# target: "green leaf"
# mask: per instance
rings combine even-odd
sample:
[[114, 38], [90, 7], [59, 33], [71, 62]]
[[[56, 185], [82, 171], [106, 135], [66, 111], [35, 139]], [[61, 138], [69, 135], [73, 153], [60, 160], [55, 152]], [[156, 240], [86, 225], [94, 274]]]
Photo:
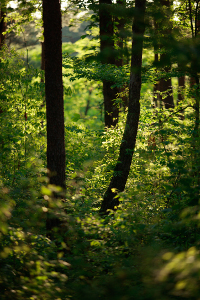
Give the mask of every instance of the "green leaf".
[[45, 195], [51, 196], [52, 195], [52, 191], [46, 187], [44, 186], [42, 186], [41, 188], [41, 192], [44, 196]]
[[72, 118], [72, 121], [76, 122], [81, 118], [80, 115], [81, 114], [75, 113]]

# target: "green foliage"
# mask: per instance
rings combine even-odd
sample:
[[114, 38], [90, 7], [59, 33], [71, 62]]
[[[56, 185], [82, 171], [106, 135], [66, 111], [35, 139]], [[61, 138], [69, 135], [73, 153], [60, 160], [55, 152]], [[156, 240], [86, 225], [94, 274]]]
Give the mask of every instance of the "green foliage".
[[[82, 59], [88, 39], [72, 44], [63, 44], [63, 52], [67, 54], [70, 68], [63, 68], [65, 93], [65, 125], [67, 186], [66, 197], [61, 200], [53, 198], [54, 191], [59, 192], [59, 188], [48, 184], [46, 176], [46, 127], [44, 107], [44, 84], [40, 81], [44, 74], [33, 66], [33, 62], [39, 67], [40, 47], [28, 51], [28, 60], [22, 60], [16, 52], [5, 50], [1, 52], [0, 72], [0, 119], [1, 125], [0, 148], [0, 298], [16, 300], [35, 299], [111, 299], [116, 300], [133, 299], [140, 300], [199, 299], [199, 246], [200, 235], [199, 226], [199, 136], [195, 126], [195, 114], [194, 107], [198, 93], [198, 85], [191, 89], [186, 85], [184, 92], [185, 99], [173, 110], [166, 110], [162, 107], [151, 109], [152, 84], [164, 75], [163, 70], [156, 72], [152, 64], [152, 51], [144, 51], [144, 81], [141, 93], [141, 112], [136, 147], [130, 172], [125, 191], [119, 194], [120, 205], [117, 211], [113, 212], [103, 218], [98, 213], [102, 198], [111, 178], [118, 155], [126, 118], [126, 112], [121, 112], [117, 128], [103, 129], [101, 117], [102, 94], [100, 80], [110, 78], [119, 86], [128, 82], [128, 66], [121, 70]], [[59, 218], [61, 224], [55, 231], [56, 240], [51, 240], [46, 237], [46, 217]], [[180, 76], [175, 67], [168, 76]], [[75, 54], [79, 58], [71, 59]], [[86, 114], [86, 107], [89, 102], [89, 107]]]
[[[38, 158], [41, 158], [39, 149], [43, 148], [45, 144], [44, 140], [45, 136], [44, 126], [45, 120], [43, 99], [44, 95], [44, 87], [42, 83], [40, 83], [41, 73], [42, 72], [27, 65], [15, 54], [6, 50], [1, 59], [1, 80], [0, 101], [1, 112], [0, 117], [1, 121], [1, 125], [4, 129], [1, 134], [1, 151], [2, 174], [6, 183], [12, 186], [16, 181], [18, 176], [22, 176], [24, 167], [30, 160], [33, 150], [39, 154]], [[39, 144], [34, 142], [39, 136], [40, 138]]]
[[[70, 73], [65, 74], [65, 76], [70, 76], [70, 81], [72, 81], [78, 78], [86, 78], [89, 80], [93, 80], [98, 81], [107, 80], [113, 82], [113, 87], [116, 86], [120, 87], [128, 83], [129, 77], [129, 66], [125, 65], [122, 67], [116, 67], [115, 65], [103, 64], [96, 62], [87, 62], [87, 60], [85, 60], [79, 59], [75, 57], [73, 59], [67, 56], [64, 60], [64, 65], [62, 66], [67, 69], [71, 67], [72, 68], [73, 67], [74, 72], [74, 76], [71, 76], [70, 75]], [[72, 59], [73, 62], [72, 67], [70, 63]]]

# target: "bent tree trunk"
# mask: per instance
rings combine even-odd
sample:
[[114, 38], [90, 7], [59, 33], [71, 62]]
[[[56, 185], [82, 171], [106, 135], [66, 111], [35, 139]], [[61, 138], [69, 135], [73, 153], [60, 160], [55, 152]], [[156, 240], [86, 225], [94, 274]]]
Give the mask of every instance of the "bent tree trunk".
[[[63, 94], [62, 71], [62, 41], [61, 37], [62, 33], [61, 24], [61, 17], [60, 0], [43, 0], [43, 11], [44, 33], [45, 64], [45, 86], [46, 108], [47, 130], [47, 167], [49, 174], [50, 183], [65, 189], [65, 154], [64, 131], [64, 111]], [[47, 219], [47, 234], [55, 227], [59, 225], [59, 220], [55, 218], [51, 219], [48, 214]]]
[[145, 9], [146, 0], [135, 0], [135, 15], [132, 29], [133, 33], [132, 46], [131, 72], [130, 79], [129, 102], [128, 112], [125, 130], [123, 136], [120, 148], [120, 151], [117, 163], [114, 170], [114, 173], [109, 186], [104, 196], [100, 211], [102, 214], [106, 213], [107, 209], [115, 210], [115, 207], [119, 205], [119, 201], [117, 197], [117, 192], [121, 192], [124, 190], [129, 173], [133, 154], [135, 146], [138, 127], [140, 112], [140, 105], [141, 75], [142, 58], [143, 40], [144, 33], [145, 27], [144, 21]]

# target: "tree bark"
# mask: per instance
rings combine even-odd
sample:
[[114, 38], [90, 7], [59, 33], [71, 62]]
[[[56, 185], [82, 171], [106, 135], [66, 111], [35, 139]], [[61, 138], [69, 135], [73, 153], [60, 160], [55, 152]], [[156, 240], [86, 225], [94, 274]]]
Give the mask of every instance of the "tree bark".
[[41, 70], [45, 71], [45, 55], [44, 42], [41, 42]]
[[[155, 16], [153, 21], [154, 31], [154, 38], [153, 42], [154, 50], [154, 63], [156, 67], [159, 61], [159, 56], [158, 52], [159, 48], [158, 39], [158, 24], [155, 18]], [[159, 85], [159, 81], [157, 81], [153, 86], [153, 107], [156, 108], [160, 103], [160, 93], [158, 92], [160, 89]]]
[[[174, 108], [173, 92], [171, 78], [161, 78], [160, 81], [159, 85], [160, 89], [161, 95], [160, 97], [163, 102], [166, 109], [173, 108]], [[167, 74], [170, 70], [170, 67], [165, 67], [164, 69]], [[163, 94], [164, 92], [164, 96], [163, 98]]]
[[[112, 0], [99, 0], [99, 15], [100, 37], [100, 55], [101, 63], [106, 64], [115, 64], [114, 45], [114, 38], [113, 19], [112, 14], [110, 10], [112, 4]], [[116, 88], [112, 89], [111, 87], [114, 83], [108, 80], [103, 80], [103, 88], [104, 104], [105, 126], [109, 127], [114, 126], [118, 123], [119, 108], [115, 105], [114, 101], [116, 98], [117, 90]]]
[[[185, 76], [180, 76], [182, 77], [178, 77], [178, 90], [177, 101], [177, 105], [182, 101], [184, 100], [184, 96], [185, 82]], [[183, 120], [184, 120], [184, 112], [183, 108], [180, 112], [180, 119]], [[178, 65], [178, 66], [181, 72], [181, 68], [182, 69], [180, 65]]]
[[[160, 83], [160, 87], [161, 93], [165, 93], [164, 99], [161, 94], [161, 99], [163, 102], [166, 109], [173, 108], [174, 108], [173, 91], [172, 87], [172, 83], [171, 78], [161, 78]], [[163, 14], [164, 24], [164, 29], [162, 33], [164, 39], [171, 35], [172, 30], [172, 26], [170, 23], [169, 16], [164, 10]], [[161, 0], [161, 4], [165, 10], [165, 8], [171, 9], [170, 8], [171, 4], [172, 6], [173, 1], [167, 0]], [[167, 55], [164, 53], [160, 55], [160, 59], [164, 64], [166, 60], [167, 62]], [[170, 72], [171, 68], [171, 64], [169, 64], [165, 67], [163, 68], [167, 75], [167, 73]], [[163, 48], [162, 44], [161, 47], [162, 48]]]
[[0, 6], [0, 49], [1, 49], [5, 42], [5, 36], [6, 38], [5, 34], [3, 34], [6, 30], [6, 24], [5, 20], [6, 14], [6, 7], [0, 4], [1, 8]]
[[[124, 37], [123, 39], [124, 34], [125, 18], [121, 16], [120, 17], [116, 17], [115, 21], [117, 22], [116, 26], [117, 30], [116, 36], [117, 38], [118, 54], [116, 58], [116, 65], [118, 66], [122, 66], [123, 64], [123, 47], [124, 41], [123, 43]], [[125, 10], [126, 5], [126, 1], [124, 0], [117, 0], [117, 4], [121, 9], [122, 11]]]
[[[153, 106], [154, 108], [158, 107], [158, 103], [160, 102], [160, 93], [158, 93], [159, 89], [159, 82], [158, 80], [155, 84], [154, 82], [153, 89]], [[154, 61], [156, 63], [158, 63], [158, 53], [155, 52], [157, 50], [155, 46], [154, 48]]]
[[[191, 88], [195, 85], [196, 85], [195, 92], [194, 117], [195, 118], [194, 123], [193, 137], [192, 144], [191, 143], [193, 150], [193, 171], [194, 183], [198, 188], [195, 189], [193, 194], [189, 203], [190, 206], [199, 205], [200, 188], [200, 168], [199, 145], [199, 139], [200, 109], [200, 92], [199, 83], [200, 85], [199, 77], [198, 72], [199, 74], [199, 69], [198, 56], [194, 55], [192, 57], [191, 63], [191, 67], [190, 88]], [[195, 29], [193, 26], [192, 10], [191, 5], [191, 1], [189, 0], [189, 16], [191, 25], [192, 37], [192, 44], [195, 45], [197, 41], [197, 37], [199, 39], [200, 17], [199, 2], [196, 3], [195, 14]]]
[[[5, 21], [6, 13], [6, 7], [4, 3], [4, 5], [0, 3], [0, 50], [1, 50], [5, 42], [5, 38], [6, 36], [2, 33], [6, 31], [6, 25]], [[4, 113], [3, 112], [3, 110], [0, 105], [0, 114]], [[1, 58], [0, 61], [1, 63]]]
[[[167, 44], [164, 40], [168, 38], [168, 36], [170, 36], [172, 30], [172, 26], [170, 23], [170, 15], [169, 10], [172, 3], [172, 1], [168, 0], [160, 0], [162, 18], [160, 18], [159, 22], [154, 21], [155, 25], [155, 30], [156, 32], [160, 32], [161, 41], [159, 45], [156, 44], [157, 49], [159, 48], [165, 52], [165, 46], [162, 44]], [[164, 78], [161, 78], [156, 88], [158, 88], [158, 89], [160, 93], [159, 99], [163, 102], [166, 109], [173, 108], [174, 108], [173, 92], [171, 78], [167, 78], [163, 77]], [[164, 70], [166, 74], [170, 72], [171, 68], [171, 64], [166, 53], [162, 53], [161, 55], [160, 53], [160, 63], [164, 66]]]
[[122, 140], [120, 147], [120, 152], [117, 163], [115, 167], [113, 175], [109, 186], [104, 196], [100, 211], [102, 214], [106, 214], [107, 209], [115, 210], [115, 207], [119, 205], [119, 200], [117, 196], [118, 192], [122, 192], [124, 190], [129, 173], [134, 150], [135, 146], [138, 127], [140, 112], [140, 102], [141, 80], [142, 53], [143, 45], [143, 39], [145, 27], [144, 18], [145, 12], [145, 8], [146, 0], [135, 0], [135, 11], [133, 24], [132, 31], [133, 32], [132, 45], [131, 73], [130, 77], [129, 104], [126, 125]]
[[[119, 16], [121, 17], [116, 17], [116, 20], [114, 20], [118, 23], [116, 25], [117, 31], [116, 35], [117, 41], [117, 49], [118, 53], [116, 59], [115, 58], [115, 63], [117, 67], [122, 67], [124, 63], [124, 33], [126, 21], [125, 22], [125, 17]], [[117, 0], [117, 4], [123, 13], [124, 10], [125, 12], [126, 4], [126, 0]], [[125, 111], [128, 106], [128, 96], [122, 96], [122, 105]], [[117, 88], [117, 93], [122, 93], [125, 91], [125, 87], [119, 87], [121, 88]]]
[[60, 0], [43, 0], [43, 10], [44, 32], [45, 63], [45, 84], [46, 106], [47, 130], [47, 167], [49, 171], [50, 183], [65, 188], [65, 154], [64, 131], [64, 112], [63, 93], [62, 70], [62, 39], [61, 19]]
[[185, 76], [182, 76], [178, 78], [178, 87], [179, 87], [178, 91], [178, 95], [177, 104], [181, 101], [185, 100], [184, 99], [183, 90], [185, 87]]
[[[44, 34], [45, 64], [45, 88], [46, 108], [47, 130], [47, 166], [50, 183], [62, 187], [65, 191], [65, 152], [64, 129], [64, 112], [63, 93], [62, 70], [62, 38], [61, 17], [60, 0], [43, 0], [43, 12]], [[51, 218], [48, 214], [46, 224], [47, 234], [51, 239], [53, 236], [51, 232], [55, 227], [59, 226], [59, 219], [55, 218]]]

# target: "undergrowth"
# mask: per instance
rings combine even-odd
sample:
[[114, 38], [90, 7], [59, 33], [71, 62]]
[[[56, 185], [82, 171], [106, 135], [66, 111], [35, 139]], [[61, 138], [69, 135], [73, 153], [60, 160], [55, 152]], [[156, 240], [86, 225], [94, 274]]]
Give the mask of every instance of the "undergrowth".
[[[125, 191], [119, 194], [120, 204], [118, 210], [103, 218], [99, 214], [99, 207], [115, 166], [125, 123], [126, 113], [122, 113], [118, 127], [104, 130], [102, 124], [92, 128], [90, 121], [75, 115], [65, 123], [67, 191], [63, 202], [53, 198], [53, 192], [59, 188], [49, 185], [46, 175], [46, 143], [43, 83], [40, 83], [41, 73], [24, 63], [16, 54], [7, 52], [7, 56], [2, 56], [1, 67], [4, 71], [1, 75], [0, 103], [1, 136], [0, 209], [0, 237], [1, 241], [0, 252], [0, 291], [1, 299], [23, 300], [28, 299], [112, 299], [116, 300], [135, 299], [139, 300], [154, 299], [199, 299], [199, 274], [200, 270], [199, 243], [199, 150], [199, 140], [194, 133], [194, 120], [193, 99], [186, 90], [185, 101], [173, 110], [155, 109], [150, 108], [148, 88], [142, 95], [141, 114], [137, 142], [131, 169]], [[45, 225], [47, 213], [59, 217], [62, 225], [56, 233], [57, 237], [54, 242], [47, 238]], [[178, 113], [184, 108], [184, 118]]]

